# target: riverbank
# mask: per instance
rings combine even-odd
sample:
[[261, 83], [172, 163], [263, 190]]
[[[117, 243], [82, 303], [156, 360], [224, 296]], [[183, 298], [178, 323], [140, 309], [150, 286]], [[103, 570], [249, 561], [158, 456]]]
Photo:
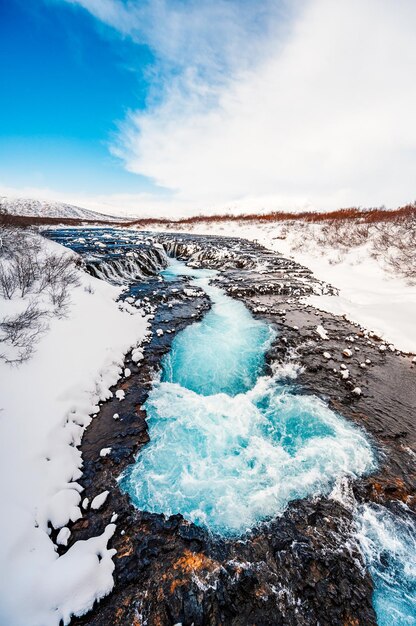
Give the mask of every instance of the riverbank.
[[[17, 289], [10, 299], [0, 298], [2, 318], [25, 310], [29, 305], [41, 315], [42, 327], [23, 326], [24, 333], [13, 344], [2, 342], [0, 362], [0, 490], [3, 506], [0, 522], [0, 567], [2, 574], [0, 593], [0, 623], [16, 626], [41, 625], [54, 626], [74, 613], [83, 613], [92, 607], [95, 601], [110, 591], [113, 585], [113, 551], [107, 544], [116, 527], [108, 522], [84, 543], [69, 540], [69, 526], [82, 516], [82, 488], [79, 482], [82, 472], [83, 461], [79, 446], [84, 433], [100, 403], [111, 397], [110, 389], [123, 374], [124, 355], [132, 346], [143, 341], [148, 325], [140, 310], [117, 301], [122, 289], [88, 275], [74, 265], [72, 272], [76, 279], [69, 284], [63, 302], [51, 302], [48, 288], [41, 292], [39, 281], [45, 280], [45, 272], [37, 278], [23, 297]], [[6, 256], [5, 241], [7, 233], [3, 232], [3, 245], [0, 264], [5, 273], [17, 254], [22, 261], [21, 267], [34, 267], [38, 253], [51, 273], [58, 267], [60, 289], [65, 275], [60, 258], [70, 253], [58, 245], [31, 233], [9, 234], [12, 239]], [[24, 352], [20, 363], [7, 363], [2, 357], [16, 358], [26, 345], [32, 349]], [[28, 254], [31, 265], [23, 264]], [[33, 237], [37, 246], [30, 245]]]

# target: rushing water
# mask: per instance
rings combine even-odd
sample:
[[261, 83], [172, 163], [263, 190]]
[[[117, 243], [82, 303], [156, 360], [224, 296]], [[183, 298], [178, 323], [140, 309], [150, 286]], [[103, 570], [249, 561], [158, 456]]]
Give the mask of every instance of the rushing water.
[[264, 376], [266, 350], [275, 336], [274, 330], [263, 322], [255, 320], [243, 304], [230, 298], [221, 290], [209, 284], [210, 272], [191, 269], [175, 261], [164, 273], [166, 279], [184, 273], [194, 275], [194, 283], [205, 290], [213, 302], [212, 308], [202, 321], [189, 326], [175, 337], [171, 351], [163, 360], [161, 380], [155, 383], [146, 403], [151, 440], [122, 478], [121, 485], [139, 509], [168, 514], [181, 513], [184, 517], [217, 533], [225, 535], [241, 534], [259, 522], [283, 511], [291, 500], [329, 491], [336, 479], [343, 475], [360, 475], [373, 468], [373, 452], [363, 433], [330, 410], [317, 397], [298, 394], [293, 386], [282, 381], [282, 371]]
[[377, 614], [379, 626], [415, 626], [416, 622], [416, 536], [414, 523], [404, 510], [401, 516], [395, 515], [382, 506], [371, 504], [366, 504], [358, 508], [356, 515], [359, 542], [374, 582], [375, 588], [373, 599], [373, 604]]
[[[173, 260], [163, 275], [165, 280], [176, 280], [180, 274], [190, 275], [211, 297], [213, 307], [203, 320], [188, 327], [175, 338], [171, 351], [163, 360], [161, 379], [155, 384], [146, 404], [151, 440], [122, 478], [121, 484], [138, 508], [167, 515], [181, 513], [184, 517], [225, 536], [240, 534], [260, 521], [282, 512], [291, 500], [329, 491], [339, 476], [359, 475], [371, 470], [375, 463], [371, 447], [362, 432], [331, 411], [317, 397], [301, 395], [289, 380], [296, 370], [290, 366], [264, 376], [265, 354], [276, 333], [269, 326], [253, 319], [246, 308], [208, 283], [215, 272], [191, 269]], [[379, 626], [416, 626], [416, 528], [409, 514], [395, 515], [383, 507], [366, 503], [355, 509], [358, 541], [374, 581], [375, 589], [373, 600]], [[117, 280], [134, 282], [135, 276], [158, 271], [158, 258], [151, 247], [134, 231], [107, 229], [69, 229], [49, 232], [50, 237], [100, 262], [91, 270], [107, 279], [114, 275]], [[132, 249], [137, 263], [125, 264], [125, 259]], [[110, 270], [104, 273], [102, 260]]]

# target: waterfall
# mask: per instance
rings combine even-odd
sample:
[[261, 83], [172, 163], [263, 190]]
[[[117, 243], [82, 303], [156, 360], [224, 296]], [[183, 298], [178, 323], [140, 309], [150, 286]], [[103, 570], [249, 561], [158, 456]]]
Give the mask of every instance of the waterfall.
[[256, 260], [246, 255], [241, 254], [241, 251], [213, 245], [206, 241], [200, 244], [193, 241], [188, 241], [175, 238], [160, 237], [159, 240], [169, 257], [172, 257], [182, 261], [186, 261], [188, 265], [203, 266], [208, 266], [213, 269], [231, 269], [254, 268], [256, 265]]
[[111, 256], [105, 259], [97, 258], [86, 260], [86, 268], [89, 273], [98, 278], [105, 280], [114, 284], [124, 284], [134, 281], [143, 280], [151, 276], [157, 275], [159, 271], [167, 266], [168, 260], [164, 249], [156, 245], [154, 246], [147, 246], [137, 249], [129, 251], [123, 255]]

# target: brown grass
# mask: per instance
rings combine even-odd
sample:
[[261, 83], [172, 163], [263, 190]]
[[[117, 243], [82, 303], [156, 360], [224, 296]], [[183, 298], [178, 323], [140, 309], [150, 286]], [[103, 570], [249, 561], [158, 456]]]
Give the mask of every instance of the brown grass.
[[86, 220], [75, 218], [63, 218], [47, 217], [14, 215], [6, 213], [0, 213], [0, 228], [10, 227], [17, 228], [27, 228], [31, 226], [55, 226], [59, 225], [76, 226], [91, 225], [104, 226], [109, 225], [120, 226], [125, 225], [125, 222], [106, 221], [104, 218], [102, 221]]
[[141, 218], [125, 224], [129, 226], [148, 226], [160, 224], [173, 224], [182, 225], [202, 223], [217, 223], [226, 221], [237, 222], [272, 222], [295, 221], [314, 223], [341, 221], [348, 221], [368, 223], [390, 222], [400, 220], [405, 220], [411, 217], [416, 217], [416, 202], [393, 210], [388, 210], [383, 207], [379, 208], [361, 209], [355, 207], [326, 212], [320, 212], [314, 211], [297, 213], [293, 212], [276, 211], [263, 214], [254, 213], [235, 215], [231, 214], [213, 215], [200, 215], [174, 220], [163, 218]]
[[0, 226], [11, 226], [23, 228], [31, 226], [55, 226], [59, 225], [76, 226], [88, 225], [126, 227], [145, 227], [161, 225], [189, 225], [201, 223], [218, 223], [227, 221], [236, 222], [259, 222], [263, 223], [293, 221], [311, 223], [334, 222], [358, 222], [366, 224], [392, 222], [406, 220], [411, 217], [416, 218], [416, 203], [412, 203], [389, 211], [383, 207], [364, 209], [355, 207], [326, 212], [306, 211], [298, 213], [294, 212], [277, 211], [261, 214], [256, 213], [211, 215], [198, 215], [179, 219], [157, 218], [140, 218], [129, 221], [123, 220], [118, 221], [98, 220], [87, 220], [76, 218], [62, 218], [12, 215], [0, 213]]

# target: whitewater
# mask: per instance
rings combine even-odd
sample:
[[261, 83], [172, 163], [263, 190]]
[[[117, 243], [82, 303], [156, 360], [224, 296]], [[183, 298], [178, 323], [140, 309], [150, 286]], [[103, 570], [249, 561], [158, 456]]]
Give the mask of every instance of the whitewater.
[[266, 374], [265, 356], [277, 334], [271, 326], [253, 318], [247, 308], [210, 283], [215, 271], [194, 270], [174, 260], [163, 273], [166, 280], [182, 274], [192, 275], [194, 286], [202, 287], [212, 301], [212, 308], [201, 322], [193, 324], [177, 335], [170, 352], [163, 360], [161, 377], [154, 385], [145, 406], [148, 417], [150, 442], [140, 453], [135, 464], [122, 476], [121, 485], [139, 509], [168, 515], [180, 513], [187, 519], [225, 536], [242, 534], [258, 523], [283, 512], [290, 501], [329, 492], [337, 479], [343, 476], [359, 476], [374, 469], [375, 459], [371, 446], [363, 432], [332, 411], [318, 397], [300, 394], [295, 383], [296, 365], [289, 364]]

